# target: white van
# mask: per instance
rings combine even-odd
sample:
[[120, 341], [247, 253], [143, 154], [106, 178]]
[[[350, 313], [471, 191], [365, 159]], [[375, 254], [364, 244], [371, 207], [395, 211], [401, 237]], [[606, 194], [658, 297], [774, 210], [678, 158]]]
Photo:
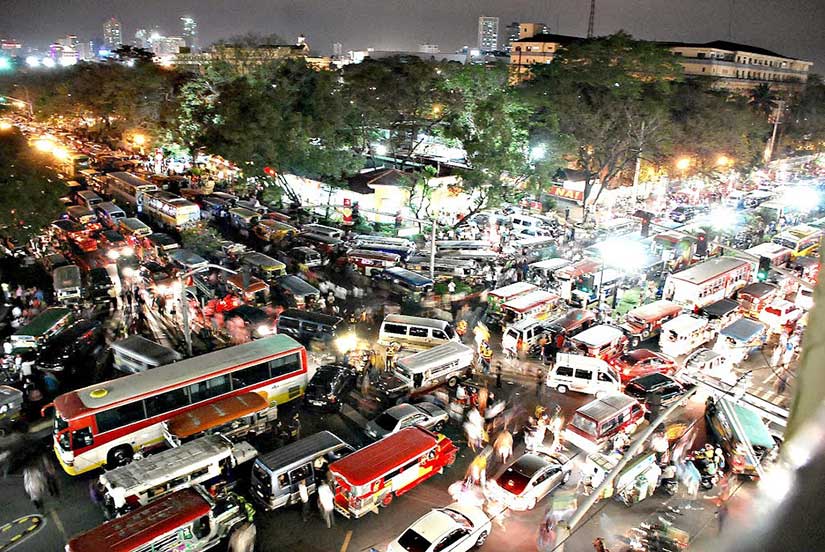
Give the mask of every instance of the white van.
[[412, 393], [436, 387], [444, 383], [451, 387], [455, 387], [462, 376], [469, 373], [472, 368], [475, 354], [472, 348], [458, 342], [449, 342], [398, 360], [393, 371], [395, 375], [405, 383], [408, 388], [408, 392]]
[[302, 233], [308, 236], [316, 236], [329, 241], [339, 241], [343, 240], [344, 234], [343, 230], [319, 224], [308, 224], [301, 226]]
[[395, 314], [390, 314], [384, 320], [380, 329], [378, 343], [386, 347], [391, 343], [396, 342], [405, 347], [417, 349], [428, 349], [452, 341], [458, 342], [459, 338], [451, 324], [445, 321], [441, 320]]
[[713, 339], [717, 332], [714, 325], [706, 318], [688, 314], [683, 314], [663, 324], [660, 331], [659, 345], [661, 353], [675, 358], [689, 353]]
[[77, 193], [78, 204], [86, 207], [91, 210], [96, 206], [103, 202], [103, 200], [99, 195], [92, 191], [88, 190], [82, 190]]
[[620, 377], [613, 367], [602, 359], [581, 355], [566, 353], [557, 353], [555, 365], [548, 373], [546, 379], [546, 385], [564, 394], [569, 390], [594, 395], [598, 398], [620, 392]]
[[536, 235], [543, 225], [542, 221], [532, 216], [513, 214], [511, 218], [512, 227], [514, 232], [517, 233], [532, 235]]
[[544, 327], [543, 322], [533, 318], [526, 318], [509, 325], [503, 333], [502, 338], [502, 350], [506, 353], [518, 356], [526, 353], [531, 346], [539, 342], [540, 338], [548, 333], [547, 329]]

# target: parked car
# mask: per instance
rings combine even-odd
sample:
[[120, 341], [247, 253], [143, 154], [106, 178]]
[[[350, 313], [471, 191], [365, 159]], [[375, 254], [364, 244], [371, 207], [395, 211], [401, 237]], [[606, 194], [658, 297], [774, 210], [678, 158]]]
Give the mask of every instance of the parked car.
[[90, 269], [87, 275], [87, 289], [89, 297], [93, 300], [102, 301], [108, 301], [111, 297], [110, 292], [115, 286], [108, 271], [104, 268], [99, 267]]
[[559, 486], [567, 482], [571, 474], [571, 463], [567, 457], [558, 453], [551, 453], [538, 450], [524, 454], [510, 464], [505, 469], [494, 481], [490, 482], [488, 492], [493, 500], [514, 510], [532, 510], [538, 502]]
[[625, 383], [635, 378], [655, 373], [661, 373], [671, 375], [677, 371], [678, 367], [675, 361], [666, 356], [648, 349], [635, 349], [637, 350], [628, 351], [620, 355], [612, 362], [618, 371], [622, 382]]
[[305, 394], [305, 402], [311, 406], [335, 411], [340, 410], [344, 403], [344, 399], [357, 384], [357, 373], [354, 368], [348, 365], [336, 364], [327, 364], [319, 367], [308, 383]]
[[424, 403], [416, 404], [402, 403], [388, 409], [367, 424], [366, 433], [373, 438], [380, 438], [397, 432], [407, 427], [416, 426], [437, 432], [443, 428], [449, 416], [442, 408], [430, 403]]
[[669, 213], [669, 217], [676, 222], [684, 223], [692, 219], [696, 216], [696, 212], [694, 208], [690, 206], [684, 205], [678, 206]]
[[633, 379], [629, 382], [625, 388], [625, 394], [637, 399], [641, 403], [648, 407], [647, 401], [651, 394], [660, 396], [660, 406], [666, 406], [678, 400], [687, 390], [683, 385], [671, 377], [667, 375], [659, 373], [653, 373], [648, 375]]
[[485, 544], [492, 528], [490, 519], [481, 508], [457, 503], [441, 508], [435, 508], [420, 518], [388, 545], [388, 552], [465, 552]]
[[70, 364], [91, 353], [101, 340], [103, 336], [103, 329], [100, 322], [83, 319], [73, 323], [51, 340], [38, 354], [36, 364], [41, 370], [56, 371], [65, 371], [67, 367], [71, 370]]

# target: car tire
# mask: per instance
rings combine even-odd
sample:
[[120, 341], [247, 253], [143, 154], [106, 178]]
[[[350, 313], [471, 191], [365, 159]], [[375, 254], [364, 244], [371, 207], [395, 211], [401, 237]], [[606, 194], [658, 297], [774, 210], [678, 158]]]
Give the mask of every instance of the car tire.
[[108, 470], [127, 465], [132, 461], [133, 453], [131, 447], [125, 446], [119, 446], [108, 452], [106, 466]]
[[633, 337], [630, 344], [632, 348], [636, 348], [640, 346], [641, 340], [639, 337]]
[[556, 389], [558, 392], [563, 394], [567, 392], [568, 391], [568, 387], [565, 385], [558, 385]]
[[458, 384], [458, 378], [454, 376], [448, 379], [447, 383], [449, 388], [456, 388]]
[[480, 535], [478, 537], [475, 543], [475, 547], [482, 547], [485, 543], [487, 539], [488, 535], [487, 531], [482, 531]]
[[443, 430], [444, 426], [444, 421], [439, 421], [433, 426], [433, 430], [434, 432], [439, 433]]
[[606, 394], [607, 393], [603, 391], [599, 391], [595, 393], [594, 396], [596, 399], [600, 399], [604, 397]]

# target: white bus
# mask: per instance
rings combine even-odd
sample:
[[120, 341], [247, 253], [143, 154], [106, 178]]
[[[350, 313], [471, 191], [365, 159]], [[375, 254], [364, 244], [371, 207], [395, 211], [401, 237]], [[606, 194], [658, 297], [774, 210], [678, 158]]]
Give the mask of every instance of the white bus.
[[228, 475], [228, 471], [255, 458], [258, 452], [245, 441], [234, 443], [222, 435], [208, 435], [174, 448], [168, 449], [129, 464], [104, 473], [99, 476], [99, 483], [103, 492], [102, 505], [107, 518], [112, 519], [173, 492]]
[[160, 191], [146, 193], [143, 197], [143, 212], [162, 227], [180, 229], [200, 221], [201, 215], [198, 205], [169, 192]]
[[396, 314], [391, 314], [386, 316], [380, 328], [378, 343], [387, 347], [390, 343], [397, 342], [403, 346], [420, 349], [429, 348], [452, 341], [459, 341], [459, 337], [449, 322], [434, 319]]
[[754, 269], [751, 261], [733, 257], [717, 257], [705, 261], [679, 272], [667, 276], [663, 297], [691, 310], [702, 307], [732, 296], [738, 290], [751, 282]]
[[107, 185], [106, 192], [115, 199], [129, 205], [138, 211], [142, 211], [143, 195], [150, 192], [155, 192], [159, 190], [157, 186], [132, 174], [124, 172], [116, 172], [107, 174]]
[[772, 242], [787, 248], [791, 250], [791, 254], [793, 258], [809, 255], [818, 249], [821, 240], [823, 236], [823, 230], [805, 224], [801, 224], [785, 230], [773, 238]]
[[767, 257], [770, 261], [771, 267], [785, 267], [792, 257], [792, 251], [786, 247], [772, 242], [768, 242], [757, 245], [746, 250], [744, 252], [758, 259], [761, 257]]

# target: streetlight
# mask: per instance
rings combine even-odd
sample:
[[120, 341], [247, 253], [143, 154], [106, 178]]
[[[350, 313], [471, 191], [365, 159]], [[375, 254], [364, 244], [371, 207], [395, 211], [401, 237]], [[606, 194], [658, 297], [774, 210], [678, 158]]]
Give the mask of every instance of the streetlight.
[[144, 155], [144, 151], [143, 147], [146, 142], [146, 136], [142, 134], [138, 133], [133, 135], [132, 139], [134, 144], [138, 146], [140, 155]]
[[722, 168], [730, 166], [732, 164], [732, 160], [728, 157], [726, 155], [722, 154], [717, 158], [716, 163], [717, 166]]
[[13, 126], [10, 122], [3, 120], [5, 121], [0, 121], [0, 131], [5, 131], [10, 130]]
[[542, 144], [538, 144], [534, 146], [530, 149], [529, 159], [533, 162], [539, 161], [545, 158], [546, 154], [546, 149], [547, 151], [546, 145]]
[[691, 159], [688, 157], [682, 157], [677, 160], [676, 164], [676, 168], [684, 173], [691, 165]]
[[598, 299], [598, 310], [601, 315], [604, 295], [603, 287], [604, 267], [608, 266], [621, 268], [625, 272], [629, 272], [637, 270], [642, 267], [646, 255], [646, 251], [643, 245], [636, 241], [630, 239], [612, 238], [601, 243], [598, 247], [600, 255], [602, 261], [599, 274]]

